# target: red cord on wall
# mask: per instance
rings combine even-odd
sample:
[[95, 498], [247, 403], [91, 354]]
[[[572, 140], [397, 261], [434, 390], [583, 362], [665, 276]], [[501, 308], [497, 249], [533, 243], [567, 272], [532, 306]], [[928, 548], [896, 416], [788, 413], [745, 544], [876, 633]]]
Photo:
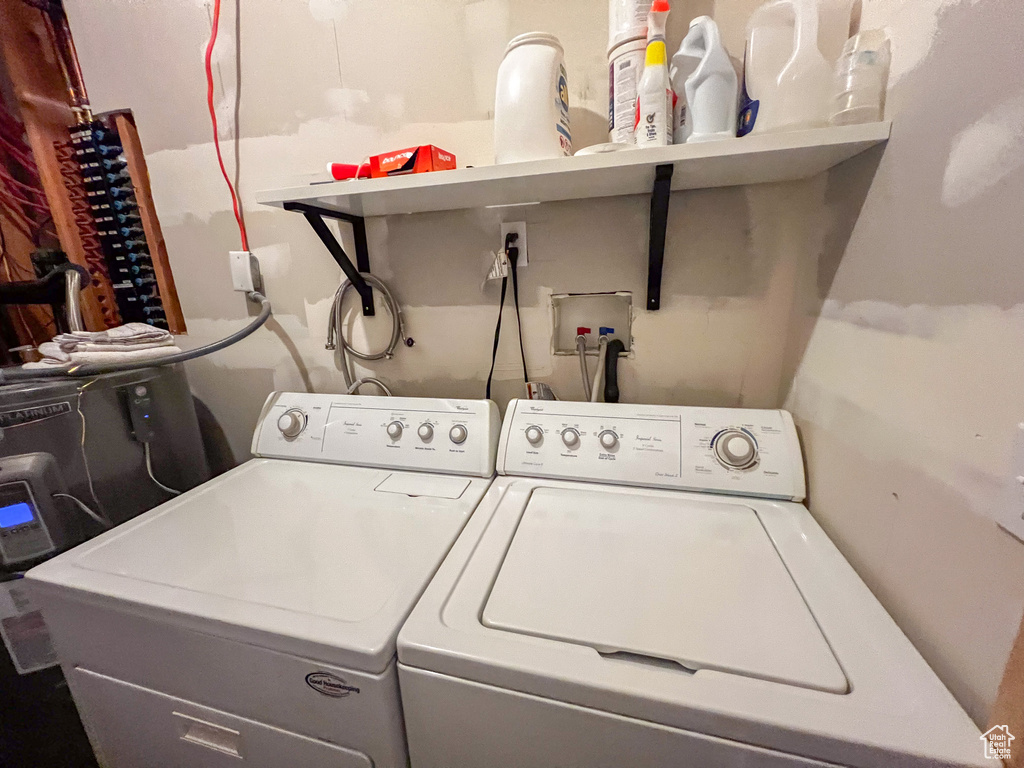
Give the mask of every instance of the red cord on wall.
[[218, 126], [214, 103], [214, 84], [212, 66], [212, 54], [218, 33], [221, 4], [221, 0], [214, 0], [211, 34], [205, 52], [205, 69], [207, 81], [207, 99], [213, 131], [214, 144], [220, 169], [231, 195], [234, 214], [239, 230], [243, 252], [249, 250], [246, 228], [242, 217], [235, 189], [226, 170], [221, 151]]

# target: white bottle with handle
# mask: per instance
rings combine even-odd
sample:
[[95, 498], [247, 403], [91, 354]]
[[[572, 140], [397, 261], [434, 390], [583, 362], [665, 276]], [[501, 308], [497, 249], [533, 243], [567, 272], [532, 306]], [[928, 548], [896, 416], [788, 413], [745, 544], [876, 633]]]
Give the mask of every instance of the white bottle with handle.
[[709, 141], [734, 137], [736, 133], [736, 117], [738, 93], [738, 78], [721, 40], [719, 29], [714, 20], [707, 16], [700, 16], [691, 21], [689, 30], [673, 60], [673, 86], [681, 103], [685, 100], [685, 107], [678, 110], [680, 118], [675, 132], [674, 143]]
[[832, 76], [831, 67], [819, 49], [818, 38], [819, 9], [817, 0], [775, 0], [755, 10], [749, 22], [744, 69], [744, 88], [738, 135], [827, 126]]

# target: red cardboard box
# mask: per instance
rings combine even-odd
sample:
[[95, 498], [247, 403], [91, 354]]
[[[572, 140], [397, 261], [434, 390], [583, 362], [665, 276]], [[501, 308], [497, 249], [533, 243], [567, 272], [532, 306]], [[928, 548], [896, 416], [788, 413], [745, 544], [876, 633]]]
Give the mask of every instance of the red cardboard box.
[[456, 158], [453, 154], [432, 145], [423, 145], [418, 147], [408, 148], [371, 157], [369, 162], [371, 178], [377, 178], [399, 175], [452, 169], [456, 169]]

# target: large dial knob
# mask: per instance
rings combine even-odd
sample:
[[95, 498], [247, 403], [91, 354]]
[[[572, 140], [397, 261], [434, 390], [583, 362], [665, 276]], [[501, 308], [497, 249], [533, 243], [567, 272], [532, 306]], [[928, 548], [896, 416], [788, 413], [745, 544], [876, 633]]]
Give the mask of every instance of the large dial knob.
[[578, 446], [580, 442], [580, 435], [577, 429], [571, 428], [566, 428], [561, 433], [562, 440], [566, 447], [570, 448], [574, 448]]
[[526, 438], [530, 444], [535, 446], [540, 444], [543, 439], [543, 432], [538, 426], [529, 426], [525, 431]]
[[617, 446], [618, 442], [618, 436], [613, 430], [603, 430], [599, 436], [599, 440], [602, 447], [607, 450], [611, 450]]
[[464, 443], [468, 436], [468, 429], [463, 425], [459, 425], [457, 424], [452, 427], [449, 432], [449, 436], [452, 442], [456, 444], [460, 444]]
[[292, 408], [285, 411], [279, 418], [277, 422], [278, 429], [286, 439], [293, 439], [299, 435], [305, 429], [307, 422], [307, 415], [300, 409], [296, 408]]
[[433, 426], [428, 423], [423, 423], [418, 427], [417, 433], [421, 440], [425, 442], [430, 441], [433, 436]]
[[403, 425], [398, 421], [394, 421], [387, 425], [386, 431], [389, 437], [395, 440], [399, 439], [403, 432]]
[[736, 428], [731, 428], [723, 431], [716, 437], [714, 444], [714, 453], [717, 460], [723, 465], [731, 469], [746, 469], [756, 464], [758, 449], [753, 437], [743, 430]]

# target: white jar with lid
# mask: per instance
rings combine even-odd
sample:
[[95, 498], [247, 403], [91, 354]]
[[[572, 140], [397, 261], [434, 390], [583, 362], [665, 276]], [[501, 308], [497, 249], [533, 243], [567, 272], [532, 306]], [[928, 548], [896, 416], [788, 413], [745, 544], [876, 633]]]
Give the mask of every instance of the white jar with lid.
[[562, 46], [555, 36], [539, 31], [518, 36], [510, 42], [498, 71], [494, 117], [495, 162], [500, 164], [561, 157], [572, 155], [567, 79]]

